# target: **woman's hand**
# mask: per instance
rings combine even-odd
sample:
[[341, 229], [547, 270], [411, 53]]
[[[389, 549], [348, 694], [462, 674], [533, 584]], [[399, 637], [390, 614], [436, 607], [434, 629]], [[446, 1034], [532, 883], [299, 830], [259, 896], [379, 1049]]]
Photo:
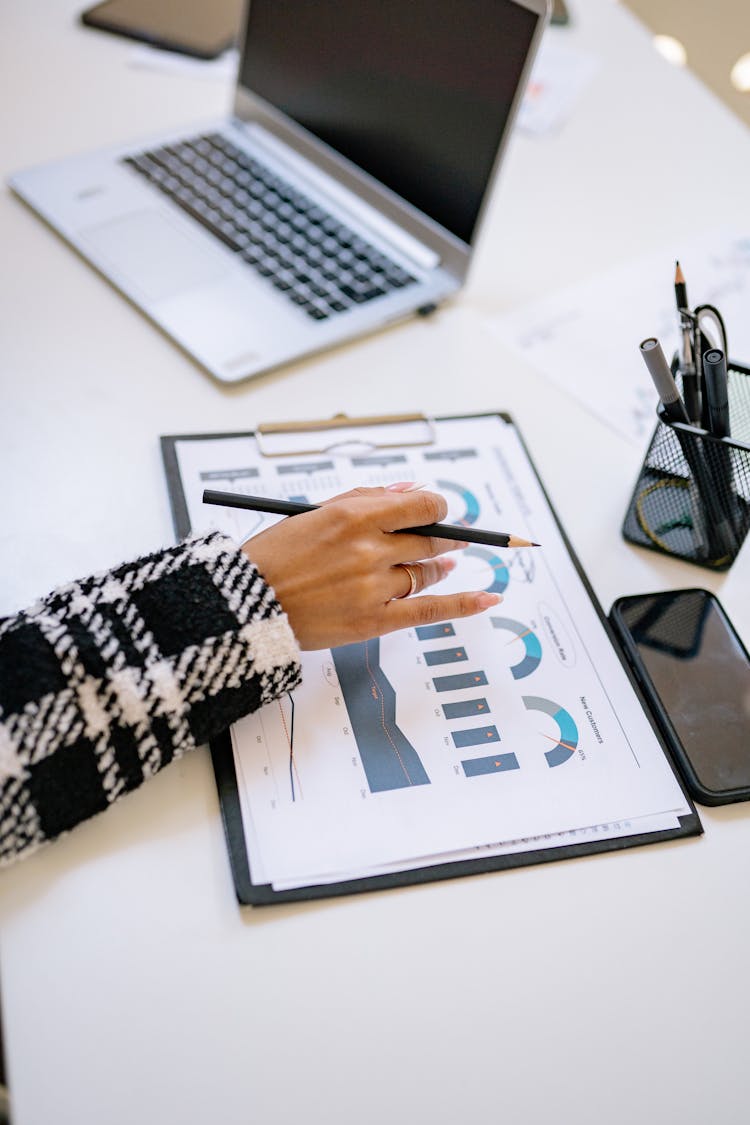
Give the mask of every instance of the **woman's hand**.
[[407, 534], [391, 534], [399, 529], [442, 521], [448, 512], [444, 497], [425, 491], [406, 491], [408, 483], [385, 488], [357, 489], [326, 501], [318, 510], [288, 518], [248, 540], [242, 548], [275, 591], [302, 649], [320, 649], [360, 641], [396, 630], [446, 619], [470, 616], [499, 603], [500, 595], [476, 591], [438, 596], [407, 597], [439, 582], [456, 564], [444, 555], [467, 544]]

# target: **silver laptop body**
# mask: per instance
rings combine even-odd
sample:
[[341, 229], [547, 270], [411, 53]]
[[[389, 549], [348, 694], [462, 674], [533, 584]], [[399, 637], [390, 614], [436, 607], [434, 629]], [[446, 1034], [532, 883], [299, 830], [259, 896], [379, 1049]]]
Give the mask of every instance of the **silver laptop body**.
[[24, 170], [11, 177], [11, 188], [183, 349], [220, 381], [238, 381], [437, 305], [464, 285], [481, 219], [548, 14], [546, 0], [270, 0], [251, 0], [247, 12], [232, 117]]

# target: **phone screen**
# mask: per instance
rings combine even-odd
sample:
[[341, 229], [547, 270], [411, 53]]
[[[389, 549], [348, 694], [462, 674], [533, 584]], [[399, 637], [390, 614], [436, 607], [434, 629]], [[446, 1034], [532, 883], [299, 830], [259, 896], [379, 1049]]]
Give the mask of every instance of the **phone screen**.
[[696, 589], [625, 598], [618, 603], [617, 612], [638, 654], [653, 689], [675, 731], [702, 788], [717, 792], [750, 787], [750, 658], [718, 601], [706, 591]]
[[89, 25], [134, 38], [169, 49], [203, 57], [213, 57], [230, 46], [237, 36], [242, 10], [242, 0], [210, 0], [209, 4], [197, 0], [105, 0], [82, 13], [83, 22]]

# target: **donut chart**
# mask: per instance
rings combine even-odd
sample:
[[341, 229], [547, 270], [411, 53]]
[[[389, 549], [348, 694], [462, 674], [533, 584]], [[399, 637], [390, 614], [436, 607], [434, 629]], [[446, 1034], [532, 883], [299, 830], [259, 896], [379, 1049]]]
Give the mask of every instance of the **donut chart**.
[[551, 717], [557, 725], [559, 734], [556, 744], [549, 750], [545, 751], [545, 757], [550, 768], [558, 766], [569, 760], [574, 754], [578, 744], [578, 729], [570, 714], [556, 703], [541, 697], [531, 696], [522, 696], [523, 702], [527, 710], [541, 712]]
[[507, 587], [510, 579], [510, 574], [507, 566], [500, 557], [487, 548], [473, 545], [466, 548], [463, 553], [464, 557], [475, 558], [489, 565], [492, 571], [492, 580], [490, 585], [483, 587], [486, 591], [494, 593], [503, 593]]
[[511, 665], [510, 670], [514, 679], [522, 679], [535, 671], [542, 659], [542, 646], [536, 633], [524, 624], [513, 619], [502, 617], [491, 617], [493, 628], [509, 631], [513, 635], [513, 639], [507, 643], [514, 644], [520, 640], [523, 655], [517, 662]]
[[459, 525], [468, 526], [473, 525], [479, 517], [480, 511], [480, 505], [475, 495], [466, 488], [454, 482], [443, 480], [437, 480], [434, 485], [437, 491], [451, 493], [459, 498], [463, 509], [463, 515], [449, 521]]

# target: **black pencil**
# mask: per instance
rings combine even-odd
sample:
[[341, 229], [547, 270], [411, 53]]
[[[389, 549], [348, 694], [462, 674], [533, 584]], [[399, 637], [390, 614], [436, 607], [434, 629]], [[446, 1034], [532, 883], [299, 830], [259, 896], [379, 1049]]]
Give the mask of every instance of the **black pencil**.
[[[419, 535], [425, 537], [434, 537], [502, 548], [515, 547], [534, 547], [540, 545], [514, 535], [449, 524], [430, 524], [400, 529], [399, 532]], [[212, 490], [203, 490], [203, 502], [219, 506], [238, 508], [286, 516], [292, 516], [317, 510], [318, 505]]]
[[688, 302], [685, 278], [681, 267], [679, 261], [676, 262], [674, 285], [676, 303], [678, 311], [688, 309]]

